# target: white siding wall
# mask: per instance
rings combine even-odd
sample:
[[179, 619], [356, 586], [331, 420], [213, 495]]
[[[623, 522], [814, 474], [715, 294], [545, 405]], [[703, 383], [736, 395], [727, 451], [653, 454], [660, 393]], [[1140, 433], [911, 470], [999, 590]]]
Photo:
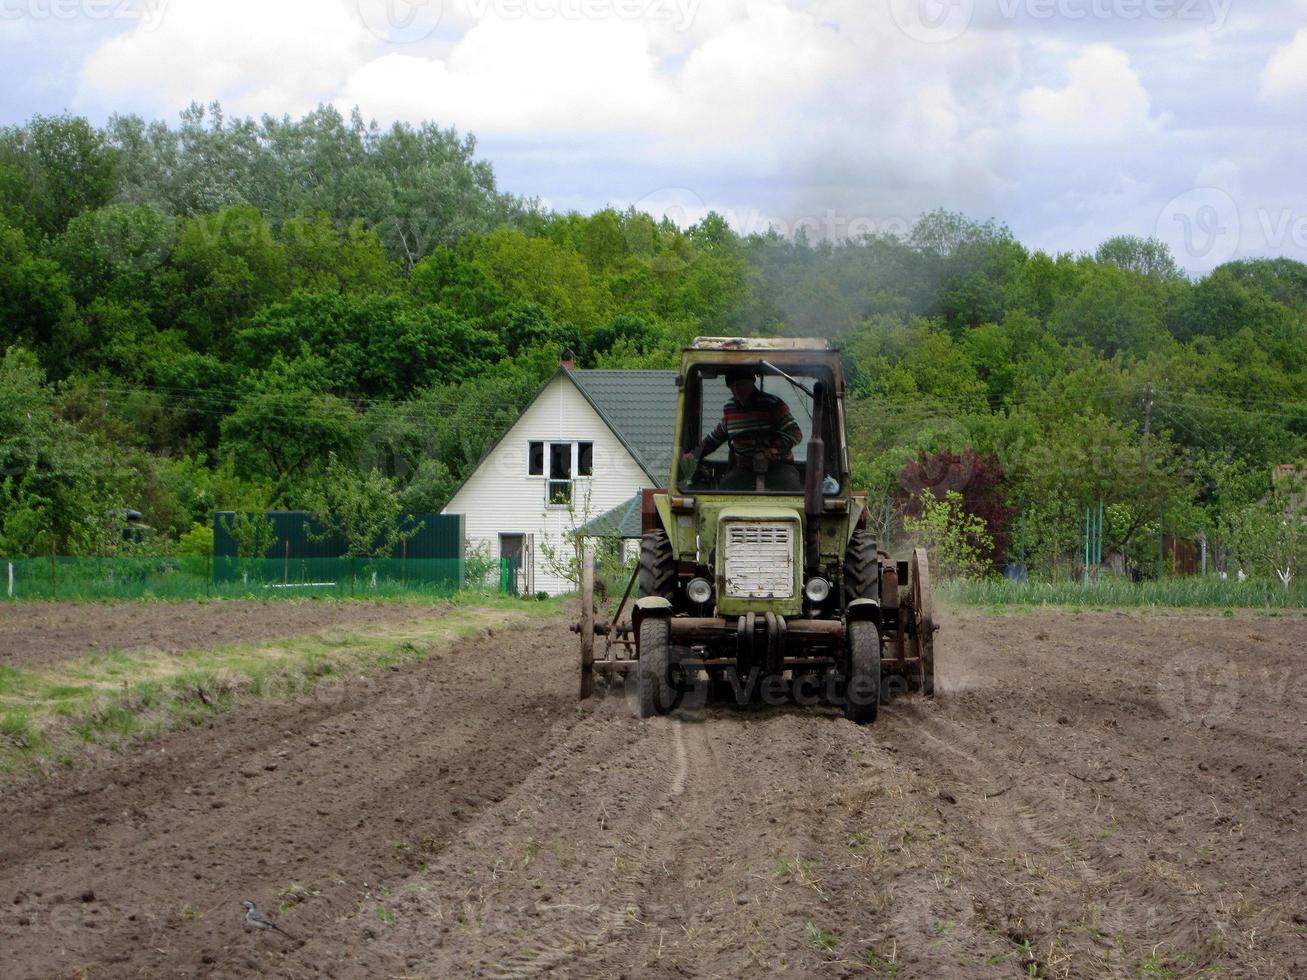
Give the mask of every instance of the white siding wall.
[[[565, 533], [629, 499], [637, 490], [654, 485], [568, 377], [557, 374], [445, 508], [444, 513], [463, 513], [468, 546], [486, 542], [492, 556], [498, 559], [500, 533], [534, 535], [535, 588], [554, 594], [570, 591], [575, 587], [549, 570], [544, 553], [546, 543], [561, 552], [567, 547]], [[593, 477], [574, 480], [573, 510], [546, 505], [546, 479], [528, 475], [528, 443], [533, 442], [593, 442]]]

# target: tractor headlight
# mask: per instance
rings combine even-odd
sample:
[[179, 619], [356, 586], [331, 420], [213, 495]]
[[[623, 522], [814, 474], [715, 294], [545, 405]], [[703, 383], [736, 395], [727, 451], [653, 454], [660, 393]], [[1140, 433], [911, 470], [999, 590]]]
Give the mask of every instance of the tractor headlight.
[[692, 601], [698, 604], [706, 604], [712, 599], [713, 589], [712, 584], [706, 579], [698, 577], [690, 579], [686, 586], [686, 595]]
[[820, 603], [824, 601], [829, 597], [831, 590], [830, 583], [825, 579], [821, 577], [814, 577], [808, 580], [805, 589], [805, 594], [810, 601], [814, 603]]

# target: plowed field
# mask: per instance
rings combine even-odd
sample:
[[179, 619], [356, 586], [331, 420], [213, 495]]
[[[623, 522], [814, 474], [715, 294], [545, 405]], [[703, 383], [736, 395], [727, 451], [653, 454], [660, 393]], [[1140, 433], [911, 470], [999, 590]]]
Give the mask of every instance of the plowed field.
[[[561, 622], [470, 639], [417, 665], [339, 684], [295, 703], [254, 702], [203, 727], [166, 735], [99, 765], [5, 793], [0, 815], [0, 976], [26, 977], [768, 976], [1298, 977], [1307, 975], [1307, 805], [1306, 618], [1099, 615], [986, 615], [964, 611], [944, 617], [938, 643], [942, 693], [932, 702], [907, 695], [884, 707], [877, 725], [858, 729], [831, 708], [687, 706], [674, 717], [638, 722], [621, 693], [578, 705], [575, 638]], [[246, 932], [240, 902], [251, 898], [291, 935]]]

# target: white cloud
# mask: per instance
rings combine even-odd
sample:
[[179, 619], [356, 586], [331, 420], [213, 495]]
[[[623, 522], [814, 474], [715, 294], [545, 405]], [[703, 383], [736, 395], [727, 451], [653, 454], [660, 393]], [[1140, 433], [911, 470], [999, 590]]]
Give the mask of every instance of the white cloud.
[[1261, 93], [1264, 98], [1276, 100], [1307, 96], [1307, 28], [1300, 29], [1290, 42], [1279, 47], [1270, 58], [1263, 72]]
[[[392, 0], [368, 0], [371, 29], [353, 0], [169, 0], [158, 23], [88, 25], [79, 51], [69, 30], [34, 31], [25, 23], [0, 34], [0, 60], [47, 65], [52, 79], [81, 69], [77, 97], [53, 103], [98, 116], [117, 110], [167, 116], [192, 101], [221, 100], [231, 114], [300, 113], [323, 101], [387, 121], [432, 121], [476, 134], [506, 188], [584, 209], [686, 194], [754, 229], [836, 211], [837, 221], [904, 224], [926, 209], [942, 206], [1009, 221], [1029, 241], [1049, 247], [1086, 247], [1118, 232], [1151, 233], [1157, 214], [1217, 160], [1236, 159], [1248, 185], [1239, 200], [1300, 216], [1307, 208], [1295, 167], [1307, 145], [1280, 109], [1307, 94], [1307, 28], [1287, 40], [1283, 24], [1303, 25], [1307, 0], [1236, 4], [1220, 31], [1208, 20], [1147, 23], [1105, 17], [1089, 23], [1058, 18], [974, 18], [969, 29], [947, 43], [921, 43], [898, 27], [885, 0]], [[417, 9], [439, 29], [395, 28], [408, 43], [384, 43], [375, 17]], [[22, 118], [46, 107], [25, 90], [0, 108]]]
[[350, 0], [222, 0], [170, 0], [157, 23], [145, 23], [103, 42], [84, 65], [77, 103], [97, 109], [121, 107], [128, 99], [150, 112], [174, 111], [194, 101], [222, 100], [229, 111], [245, 114], [304, 112], [330, 96], [345, 75], [379, 42], [365, 28]]
[[405, 53], [388, 53], [357, 68], [346, 78], [335, 101], [346, 111], [357, 103], [368, 114], [388, 119], [436, 119], [479, 134], [565, 133], [617, 131], [646, 126], [667, 112], [667, 90], [640, 23], [615, 19], [570, 21], [561, 19], [537, 20], [488, 16], [472, 26], [444, 60]]
[[1150, 98], [1125, 52], [1111, 45], [1095, 44], [1085, 48], [1066, 65], [1067, 84], [1059, 89], [1038, 86], [1023, 93], [1019, 101], [1023, 124], [1033, 137], [1073, 143], [1128, 140], [1155, 127], [1150, 115]]

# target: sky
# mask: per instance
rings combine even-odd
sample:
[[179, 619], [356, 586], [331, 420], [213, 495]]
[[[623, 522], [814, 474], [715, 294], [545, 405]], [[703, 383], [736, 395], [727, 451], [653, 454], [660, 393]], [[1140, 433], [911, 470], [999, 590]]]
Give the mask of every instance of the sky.
[[744, 234], [769, 229], [827, 239], [907, 229], [922, 212], [941, 207], [1008, 224], [1025, 245], [1052, 253], [1090, 251], [1113, 234], [1156, 236], [1167, 242], [1182, 266], [1197, 275], [1235, 257], [1307, 256], [1307, 0], [219, 0], [0, 0], [0, 125], [67, 110], [101, 123], [116, 111], [172, 121], [189, 103], [220, 101], [228, 115], [300, 115], [324, 103], [385, 123], [431, 121], [476, 135], [479, 155], [493, 163], [501, 188], [562, 210], [633, 206], [688, 224], [714, 209]]

